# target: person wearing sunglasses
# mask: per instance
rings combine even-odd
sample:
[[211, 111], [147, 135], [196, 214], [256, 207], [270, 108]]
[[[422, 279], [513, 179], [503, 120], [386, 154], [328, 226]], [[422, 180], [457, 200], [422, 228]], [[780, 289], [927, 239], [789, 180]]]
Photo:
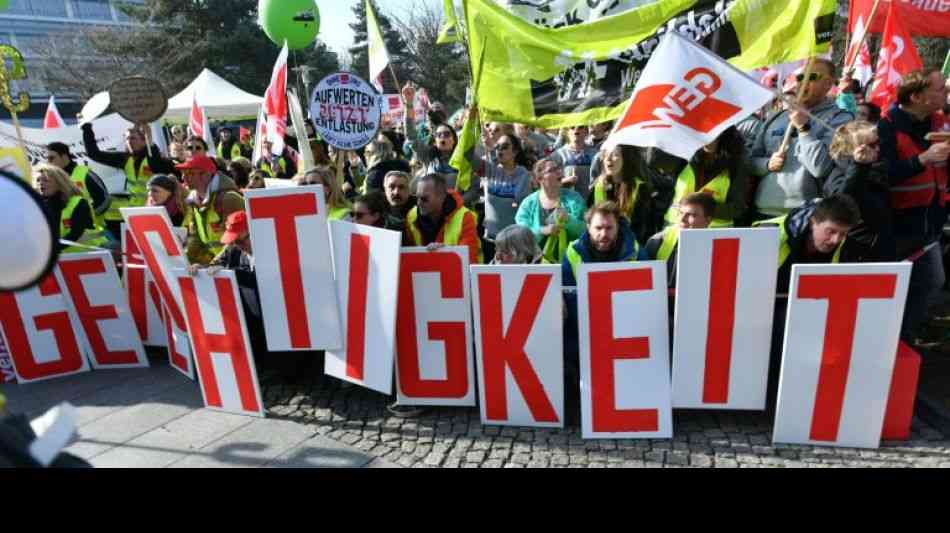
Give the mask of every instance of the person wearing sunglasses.
[[354, 223], [395, 231], [403, 232], [404, 228], [403, 222], [394, 217], [389, 214], [389, 206], [383, 191], [373, 191], [366, 194], [357, 196], [353, 201], [351, 215]]
[[[755, 212], [750, 218], [760, 220], [784, 215], [808, 201], [821, 196], [821, 186], [834, 168], [834, 163], [829, 154], [829, 148], [835, 129], [855, 118], [851, 112], [839, 108], [829, 93], [835, 82], [835, 65], [824, 58], [812, 58], [808, 67], [799, 68], [787, 78], [782, 91], [793, 99], [798, 98], [797, 104], [791, 108], [781, 110], [770, 117], [760, 129], [750, 154], [752, 173], [760, 179], [754, 195]], [[812, 120], [811, 115], [820, 120]]]
[[[416, 118], [412, 106], [407, 106], [404, 121], [404, 131], [411, 153], [415, 155], [422, 167], [421, 173], [426, 174], [438, 173], [445, 177], [449, 189], [459, 189], [461, 193], [467, 191], [471, 184], [457, 184], [458, 170], [449, 164], [458, 140], [457, 132], [448, 124], [444, 122], [434, 125], [431, 137], [427, 144], [417, 135], [415, 122]], [[408, 82], [402, 91], [404, 102], [414, 102], [416, 89]]]
[[126, 150], [116, 151], [104, 151], [99, 148], [91, 121], [82, 125], [83, 142], [86, 155], [93, 161], [111, 167], [122, 170], [126, 176], [120, 192], [110, 192], [112, 197], [109, 207], [103, 217], [107, 230], [116, 241], [121, 238], [121, 225], [123, 221], [120, 208], [125, 207], [145, 207], [147, 196], [147, 182], [153, 174], [175, 174], [176, 170], [173, 162], [162, 155], [157, 146], [153, 144], [150, 152], [146, 146], [146, 137], [138, 127], [129, 128], [126, 132]]
[[475, 213], [464, 207], [461, 196], [456, 190], [449, 190], [445, 176], [438, 174], [428, 174], [417, 179], [415, 185], [417, 204], [407, 215], [405, 226], [404, 242], [411, 246], [425, 246], [431, 250], [435, 250], [444, 246], [467, 246], [469, 250], [469, 262], [474, 265], [483, 263], [481, 244], [477, 230], [477, 218]]

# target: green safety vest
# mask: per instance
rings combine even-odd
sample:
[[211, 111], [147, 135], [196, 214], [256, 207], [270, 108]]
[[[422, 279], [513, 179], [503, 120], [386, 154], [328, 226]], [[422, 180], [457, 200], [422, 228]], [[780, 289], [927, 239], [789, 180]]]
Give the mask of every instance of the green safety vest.
[[657, 260], [666, 260], [670, 258], [678, 243], [678, 239], [680, 234], [680, 227], [676, 225], [668, 227], [664, 232], [662, 242], [657, 254]]
[[[633, 216], [639, 193], [640, 188], [644, 181], [638, 178], [635, 181], [635, 186], [630, 196], [629, 212], [623, 213], [632, 223]], [[608, 200], [605, 188], [602, 180], [597, 180], [594, 187], [594, 206], [604, 201]]]
[[134, 157], [130, 155], [127, 159], [125, 166], [127, 198], [114, 196], [107, 212], [104, 217], [104, 220], [111, 221], [122, 221], [123, 219], [119, 210], [123, 207], [142, 207], [146, 205], [147, 193], [147, 183], [153, 173], [148, 164], [147, 158], [143, 158], [137, 173], [134, 164]]
[[[71, 227], [72, 216], [75, 210], [80, 203], [87, 200], [80, 195], [74, 195], [69, 200], [63, 210], [60, 217], [60, 238], [65, 238]], [[79, 243], [87, 246], [102, 247], [109, 242], [102, 232], [97, 229], [92, 228], [86, 229], [78, 241]], [[78, 253], [91, 251], [89, 249], [75, 246], [70, 246], [64, 249], [60, 253]]]
[[[239, 143], [233, 143], [231, 148], [229, 160], [233, 160], [237, 158], [241, 157], [241, 151]], [[219, 142], [217, 146], [217, 152], [220, 157], [224, 158], [223, 144]]]
[[[678, 211], [677, 206], [682, 199], [689, 194], [696, 192], [696, 179], [691, 165], [688, 164], [679, 175], [676, 182], [673, 201], [665, 216], [666, 225], [673, 225], [677, 223]], [[731, 183], [728, 171], [724, 171], [715, 178], [706, 184], [701, 191], [711, 193], [717, 204], [721, 205], [725, 204]], [[735, 223], [730, 219], [714, 218], [710, 224], [710, 228], [732, 227]]]
[[[575, 250], [575, 245], [580, 239], [571, 242], [567, 249], [566, 256], [576, 281], [577, 279], [577, 268], [583, 261], [583, 259], [579, 253]], [[639, 245], [635, 238], [633, 242], [634, 250], [627, 262], [636, 262], [639, 254]]]
[[90, 194], [86, 187], [85, 180], [90, 170], [88, 166], [77, 164], [74, 169], [70, 177], [71, 181], [81, 190], [83, 198], [88, 202], [94, 221], [97, 230], [102, 230], [105, 226], [105, 216], [102, 214], [96, 214], [92, 199]]
[[[780, 243], [778, 263], [780, 269], [791, 254], [791, 248], [788, 243], [789, 237], [785, 227], [785, 222], [787, 215], [760, 221], [752, 223], [752, 227], [758, 227], [766, 225], [777, 225], [780, 231], [779, 235]], [[846, 240], [845, 238], [838, 246], [835, 251], [832, 258], [832, 263], [840, 263], [841, 253]]]

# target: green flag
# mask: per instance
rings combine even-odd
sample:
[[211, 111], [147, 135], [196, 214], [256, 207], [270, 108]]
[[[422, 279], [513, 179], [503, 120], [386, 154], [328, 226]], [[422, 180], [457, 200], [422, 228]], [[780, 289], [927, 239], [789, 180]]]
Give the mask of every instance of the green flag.
[[945, 77], [950, 76], [950, 50], [948, 50], [948, 53], [945, 59], [945, 61], [942, 68], [942, 72]]
[[548, 128], [604, 122], [620, 116], [641, 72], [663, 33], [671, 27], [687, 35], [702, 37], [699, 41], [742, 70], [798, 60], [828, 50], [837, 0], [738, 0], [727, 7], [717, 0], [662, 0], [592, 22], [552, 29], [536, 26], [510, 13], [491, 0], [463, 0], [471, 58], [483, 54], [481, 43], [485, 42], [484, 82], [476, 95], [483, 120], [526, 123]]
[[459, 42], [458, 27], [457, 20], [453, 0], [444, 0], [444, 13], [445, 21], [441, 29], [437, 40], [437, 44], [449, 44]]
[[459, 171], [456, 181], [456, 189], [460, 191], [466, 191], [470, 187], [472, 174], [473, 169], [466, 156], [474, 150], [479, 141], [480, 135], [480, 122], [474, 113], [470, 112], [465, 121], [462, 130], [452, 156], [448, 164]]

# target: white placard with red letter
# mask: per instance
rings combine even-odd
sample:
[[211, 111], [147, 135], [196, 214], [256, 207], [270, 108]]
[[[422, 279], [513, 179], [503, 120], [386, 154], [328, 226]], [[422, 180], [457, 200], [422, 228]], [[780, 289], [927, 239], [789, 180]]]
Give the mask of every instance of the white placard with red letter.
[[94, 369], [149, 367], [148, 361], [125, 296], [110, 251], [96, 251], [87, 253], [65, 254], [60, 256], [56, 271], [60, 285], [70, 294], [67, 300], [81, 325], [78, 336], [83, 343]]
[[162, 320], [162, 330], [165, 336], [165, 340], [170, 366], [185, 376], [193, 381], [196, 380], [190, 342], [186, 331], [180, 330], [176, 327], [170, 316], [170, 312], [167, 307], [163, 303]]
[[14, 369], [12, 360], [4, 342], [2, 333], [0, 335], [0, 384], [16, 382], [16, 375]]
[[908, 262], [898, 263], [864, 264], [795, 265], [792, 269], [783, 355], [773, 436], [773, 442], [784, 443], [873, 448], [879, 447], [912, 265]]
[[269, 350], [280, 351], [288, 350], [343, 349], [341, 322], [334, 279], [326, 206], [322, 185], [281, 189], [258, 189], [246, 191], [246, 202], [250, 233], [252, 239], [265, 333]]
[[582, 438], [672, 438], [672, 406], [669, 364], [667, 283], [665, 261], [644, 262], [582, 263], [578, 268], [578, 316], [582, 434]]
[[166, 211], [163, 207], [142, 207], [138, 208], [120, 208], [121, 213], [138, 249], [141, 251], [142, 257], [159, 290], [161, 297], [179, 331], [187, 331], [181, 304], [180, 290], [171, 273], [173, 269], [185, 269], [188, 263], [180, 242], [176, 235]]
[[553, 427], [564, 427], [563, 300], [561, 292], [561, 265], [523, 265], [489, 266], [476, 265], [471, 267], [472, 288], [481, 419], [483, 424]]
[[469, 288], [469, 260], [467, 247], [453, 246], [430, 252], [423, 247], [402, 248], [401, 257], [396, 330], [397, 348], [396, 363], [397, 383], [397, 403], [403, 405], [474, 406], [476, 401]]
[[[162, 319], [163, 307], [157, 286], [151, 274], [146, 267], [141, 252], [136, 245], [131, 233], [123, 222], [121, 226], [122, 237], [121, 241], [123, 257], [123, 277], [128, 303], [142, 342], [146, 346], [167, 347], [165, 329]], [[187, 228], [172, 228], [180, 242], [184, 242], [187, 235]]]
[[0, 329], [11, 357], [17, 380], [20, 384], [66, 376], [87, 371], [90, 367], [77, 334], [81, 327], [67, 301], [68, 295], [64, 293], [55, 275], [51, 273], [36, 286], [17, 292], [0, 292]]
[[175, 284], [180, 286], [196, 370], [206, 408], [245, 415], [264, 416], [263, 402], [234, 271], [223, 270], [210, 277], [204, 271], [191, 278], [185, 270], [177, 269], [173, 272]]
[[344, 334], [344, 350], [326, 351], [325, 374], [391, 395], [395, 347], [396, 300], [393, 296], [398, 293], [401, 233], [342, 221], [330, 221], [337, 285], [337, 295]]
[[778, 228], [758, 229], [709, 229], [681, 231], [678, 245], [672, 376], [673, 406], [679, 408], [739, 409], [765, 410], [777, 268]]

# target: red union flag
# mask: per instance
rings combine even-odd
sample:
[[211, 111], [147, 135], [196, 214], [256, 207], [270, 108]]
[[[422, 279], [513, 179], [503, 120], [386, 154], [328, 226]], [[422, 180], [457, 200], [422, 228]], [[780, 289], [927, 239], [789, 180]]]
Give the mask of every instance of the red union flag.
[[55, 103], [55, 96], [50, 95], [48, 106], [45, 116], [44, 115], [43, 129], [56, 129], [65, 127], [65, 123], [62, 118]]
[[881, 33], [885, 25], [885, 17], [881, 15], [887, 12], [891, 5], [895, 6], [905, 22], [910, 35], [921, 36], [950, 37], [950, 0], [902, 0], [898, 1], [880, 0], [873, 20], [869, 20], [872, 11], [877, 0], [851, 0], [849, 7], [849, 31], [854, 34], [854, 25], [860, 19], [865, 20], [869, 31], [873, 33]]
[[891, 4], [888, 13], [883, 35], [879, 58], [874, 76], [874, 87], [868, 99], [883, 110], [896, 98], [898, 85], [902, 77], [909, 72], [923, 68], [922, 62], [917, 52], [911, 37], [905, 25], [904, 11]]
[[286, 131], [288, 111], [288, 106], [286, 98], [287, 76], [287, 65], [288, 49], [286, 41], [275, 63], [270, 84], [266, 90], [264, 97], [263, 112], [266, 118], [266, 139], [272, 142], [272, 152], [278, 155], [284, 148], [284, 135]]
[[715, 140], [722, 131], [756, 111], [772, 99], [771, 92], [712, 53], [675, 32], [667, 32], [644, 69], [624, 114], [605, 144], [603, 149], [610, 150], [619, 145], [648, 146], [660, 148], [669, 153], [688, 160], [699, 148]]

